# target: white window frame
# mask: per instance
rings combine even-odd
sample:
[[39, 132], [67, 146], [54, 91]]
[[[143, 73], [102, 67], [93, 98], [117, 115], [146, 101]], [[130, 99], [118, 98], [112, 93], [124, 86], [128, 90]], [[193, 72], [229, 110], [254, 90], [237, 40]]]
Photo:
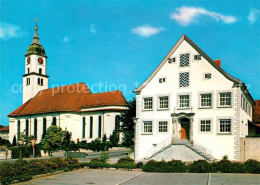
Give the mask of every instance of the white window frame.
[[[160, 134], [165, 134], [169, 133], [169, 120], [158, 120], [157, 123], [157, 130], [158, 128], [157, 133]], [[160, 132], [160, 122], [166, 122], [167, 124], [166, 123], [167, 129], [167, 131], [165, 132]]]
[[[232, 134], [233, 126], [232, 118], [226, 117], [222, 117], [224, 118], [217, 118], [218, 122], [218, 128], [217, 133], [221, 135], [222, 134]], [[225, 130], [225, 132], [221, 132], [220, 129], [220, 125], [221, 121], [230, 121], [230, 132], [226, 132]]]
[[[142, 123], [142, 135], [153, 135], [154, 130], [154, 126], [153, 122], [155, 121], [152, 120], [143, 120]], [[151, 122], [152, 126], [151, 124], [152, 128], [152, 131], [150, 132], [145, 132], [144, 126], [146, 125], [144, 124], [149, 122]]]
[[[210, 118], [206, 118], [202, 119], [199, 119], [199, 133], [204, 134], [212, 133], [213, 131], [213, 120]], [[201, 131], [201, 122], [204, 121], [210, 121], [210, 131]], [[206, 127], [205, 128], [206, 130]]]
[[[190, 109], [191, 105], [191, 93], [186, 93], [182, 94], [177, 94], [177, 99], [176, 97], [177, 101], [177, 105], [178, 109]], [[180, 107], [180, 96], [189, 96], [189, 106], [187, 107]]]
[[[211, 92], [203, 92], [199, 94], [199, 108], [205, 108], [203, 109], [208, 108], [212, 108], [213, 106], [213, 93]], [[210, 93], [211, 97], [211, 106], [202, 106], [202, 100], [201, 102], [202, 98], [202, 95], [209, 95]]]
[[[170, 106], [170, 96], [168, 95], [159, 95], [158, 98], [158, 105], [157, 103], [158, 107], [158, 110], [169, 110]], [[160, 108], [160, 98], [165, 98], [163, 97], [168, 97], [168, 107], [166, 108]]]
[[[151, 96], [146, 96], [148, 97], [143, 97], [142, 100], [143, 101], [142, 106], [144, 111], [152, 111], [154, 106], [154, 104], [153, 97]], [[152, 108], [150, 109], [145, 109], [145, 99], [149, 99], [150, 97], [152, 100]]]
[[[218, 94], [218, 108], [231, 108], [233, 103], [233, 95], [232, 91], [221, 91], [217, 92]], [[224, 94], [222, 93], [229, 93], [230, 95], [230, 105], [220, 105], [220, 94]]]

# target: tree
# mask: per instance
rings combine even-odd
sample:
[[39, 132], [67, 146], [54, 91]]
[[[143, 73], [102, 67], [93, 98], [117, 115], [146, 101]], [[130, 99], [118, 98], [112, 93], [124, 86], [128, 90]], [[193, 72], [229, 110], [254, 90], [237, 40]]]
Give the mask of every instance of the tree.
[[128, 110], [127, 110], [122, 114], [121, 119], [122, 123], [121, 128], [121, 132], [123, 132], [124, 137], [123, 142], [125, 145], [130, 146], [134, 144], [133, 140], [134, 136], [134, 123], [132, 118], [136, 117], [136, 101], [134, 97], [132, 101], [131, 99], [128, 103], [127, 101]]
[[118, 145], [119, 140], [119, 136], [117, 132], [114, 130], [112, 134], [113, 135], [110, 135], [109, 139], [113, 147]]
[[67, 130], [64, 134], [64, 138], [61, 145], [61, 149], [63, 149], [65, 151], [74, 151], [78, 149], [78, 148], [74, 141], [71, 141], [71, 133], [68, 131]]
[[104, 134], [102, 140], [102, 142], [106, 142], [107, 141], [107, 137], [106, 134]]
[[51, 151], [55, 151], [61, 148], [63, 139], [64, 137], [64, 133], [61, 128], [54, 125], [52, 125], [52, 126], [48, 128], [46, 134], [42, 140], [43, 148], [49, 152], [49, 155]]

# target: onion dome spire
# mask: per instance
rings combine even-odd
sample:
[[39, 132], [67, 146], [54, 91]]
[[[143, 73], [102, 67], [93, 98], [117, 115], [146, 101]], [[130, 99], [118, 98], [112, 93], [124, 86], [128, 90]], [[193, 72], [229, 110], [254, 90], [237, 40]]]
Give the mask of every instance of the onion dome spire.
[[29, 46], [25, 55], [26, 56], [33, 54], [39, 55], [40, 56], [47, 57], [45, 51], [43, 47], [40, 43], [38, 34], [37, 30], [38, 32], [38, 25], [37, 27], [38, 18], [36, 18], [35, 23], [35, 33], [33, 37], [33, 40], [30, 46]]

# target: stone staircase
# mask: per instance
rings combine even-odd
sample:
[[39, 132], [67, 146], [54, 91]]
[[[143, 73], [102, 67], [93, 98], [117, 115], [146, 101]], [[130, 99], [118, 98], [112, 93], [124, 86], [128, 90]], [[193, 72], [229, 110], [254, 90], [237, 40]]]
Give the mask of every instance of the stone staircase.
[[189, 140], [178, 140], [171, 143], [157, 151], [145, 159], [151, 160], [150, 159], [160, 160], [161, 159], [169, 160], [174, 159], [186, 161], [190, 161], [202, 159], [210, 161], [214, 161], [214, 157], [208, 152], [206, 148], [197, 144], [191, 144], [187, 141]]

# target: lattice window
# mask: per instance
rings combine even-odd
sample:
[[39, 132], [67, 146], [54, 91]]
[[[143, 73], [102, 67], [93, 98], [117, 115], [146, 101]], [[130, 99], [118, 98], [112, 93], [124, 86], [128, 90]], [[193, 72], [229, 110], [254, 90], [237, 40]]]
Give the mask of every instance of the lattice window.
[[201, 107], [211, 107], [212, 105], [212, 94], [201, 94]]
[[231, 93], [229, 92], [227, 93], [220, 93], [219, 97], [220, 95], [220, 106], [231, 106]]
[[194, 60], [201, 60], [201, 55], [194, 55]]
[[200, 131], [203, 132], [210, 132], [211, 130], [211, 121], [209, 120], [201, 120]]
[[144, 110], [149, 110], [153, 109], [153, 100], [150, 96], [150, 98], [144, 98]]
[[185, 54], [181, 54], [180, 57], [180, 67], [184, 67], [189, 66], [189, 54], [187, 53]]
[[188, 87], [189, 85], [189, 72], [183, 72], [185, 73], [180, 73], [180, 74], [179, 81], [180, 79], [179, 83], [179, 87]]
[[152, 133], [152, 128], [153, 130], [152, 125], [152, 121], [146, 121], [144, 122], [143, 123], [143, 132], [146, 133]]
[[206, 73], [204, 77], [206, 79], [211, 79], [211, 73]]
[[229, 119], [225, 120], [220, 120], [220, 130], [218, 130], [222, 133], [230, 133], [231, 131], [231, 120]]
[[174, 63], [175, 62], [175, 58], [168, 58], [168, 62], [170, 63]]
[[159, 108], [162, 109], [167, 109], [169, 106], [168, 100], [168, 96], [164, 96], [166, 97], [159, 97]]
[[188, 108], [189, 106], [189, 95], [180, 95], [179, 98], [179, 107], [182, 108]]
[[166, 121], [159, 121], [159, 132], [168, 132], [168, 122]]

